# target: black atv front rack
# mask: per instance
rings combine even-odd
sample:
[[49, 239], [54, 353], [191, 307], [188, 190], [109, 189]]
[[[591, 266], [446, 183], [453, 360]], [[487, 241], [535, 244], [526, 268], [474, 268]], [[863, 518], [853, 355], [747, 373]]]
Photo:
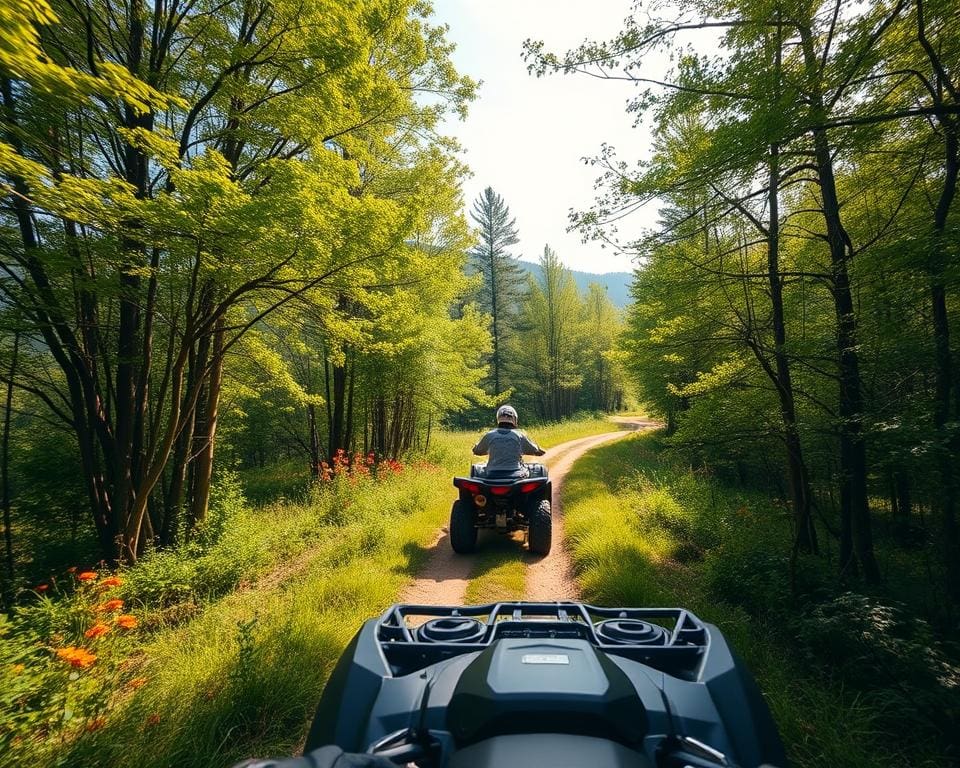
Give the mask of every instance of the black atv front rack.
[[497, 640], [507, 638], [583, 639], [607, 654], [625, 657], [682, 679], [695, 680], [710, 643], [709, 630], [695, 615], [681, 608], [605, 608], [574, 602], [504, 602], [477, 606], [447, 606], [399, 604], [387, 610], [377, 623], [377, 640], [394, 676], [406, 675], [448, 658], [463, 654], [481, 651]]

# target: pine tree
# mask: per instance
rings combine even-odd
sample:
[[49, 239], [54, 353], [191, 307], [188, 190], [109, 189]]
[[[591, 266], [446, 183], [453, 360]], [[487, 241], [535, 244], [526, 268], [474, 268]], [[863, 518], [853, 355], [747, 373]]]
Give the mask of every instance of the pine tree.
[[474, 204], [470, 214], [477, 227], [478, 244], [470, 253], [471, 269], [482, 276], [482, 284], [478, 290], [477, 299], [480, 308], [490, 315], [493, 348], [490, 361], [492, 372], [492, 394], [498, 394], [504, 391], [503, 361], [505, 342], [514, 333], [518, 299], [524, 284], [522, 273], [508, 249], [518, 242], [516, 223], [502, 197], [488, 186]]

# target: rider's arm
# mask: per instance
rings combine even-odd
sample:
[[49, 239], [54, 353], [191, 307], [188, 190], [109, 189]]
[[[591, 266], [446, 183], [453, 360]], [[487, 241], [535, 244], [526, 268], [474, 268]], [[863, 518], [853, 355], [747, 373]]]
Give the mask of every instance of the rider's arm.
[[541, 448], [535, 443], [529, 439], [525, 433], [521, 433], [521, 445], [523, 454], [540, 456], [544, 455], [546, 451]]
[[489, 432], [484, 434], [473, 448], [472, 451], [475, 455], [479, 456], [488, 454], [489, 444]]

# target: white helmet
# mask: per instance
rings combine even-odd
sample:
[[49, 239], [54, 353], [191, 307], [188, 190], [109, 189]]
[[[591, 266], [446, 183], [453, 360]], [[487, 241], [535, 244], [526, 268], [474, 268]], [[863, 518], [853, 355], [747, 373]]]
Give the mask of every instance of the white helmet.
[[502, 423], [509, 423], [516, 429], [518, 422], [518, 415], [516, 410], [510, 405], [504, 405], [499, 407], [496, 413], [496, 420], [498, 425]]

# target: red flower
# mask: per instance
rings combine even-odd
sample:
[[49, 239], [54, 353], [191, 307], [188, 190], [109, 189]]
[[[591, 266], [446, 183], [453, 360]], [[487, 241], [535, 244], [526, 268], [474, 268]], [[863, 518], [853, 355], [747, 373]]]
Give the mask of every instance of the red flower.
[[49, 589], [49, 585], [47, 584], [41, 584], [34, 587], [35, 591], [40, 592], [45, 592]]
[[112, 576], [105, 579], [101, 582], [101, 586], [110, 587], [118, 587], [122, 585], [122, 580], [118, 577]]
[[95, 610], [98, 612], [110, 612], [124, 608], [123, 607], [124, 601], [120, 599], [111, 599], [100, 605], [96, 606]]
[[78, 580], [83, 581], [92, 581], [97, 578], [97, 574], [92, 571], [84, 571], [77, 575]]

